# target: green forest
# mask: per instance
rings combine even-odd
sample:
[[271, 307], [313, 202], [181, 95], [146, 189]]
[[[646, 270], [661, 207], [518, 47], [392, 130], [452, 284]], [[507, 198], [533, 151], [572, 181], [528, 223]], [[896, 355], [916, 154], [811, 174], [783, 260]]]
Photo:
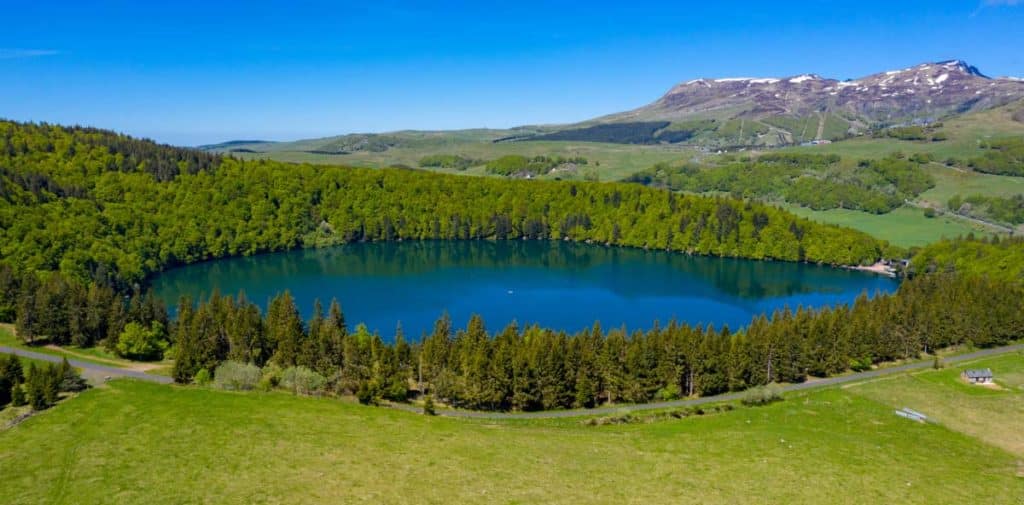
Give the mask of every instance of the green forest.
[[477, 160], [459, 155], [449, 154], [435, 154], [422, 157], [418, 163], [420, 167], [431, 168], [451, 168], [459, 170], [464, 170], [470, 167], [484, 163], [482, 160]]
[[[326, 311], [317, 303], [312, 320], [304, 321], [287, 291], [274, 298], [265, 314], [243, 294], [180, 302], [175, 320], [144, 287], [148, 276], [170, 266], [221, 257], [370, 240], [427, 239], [496, 240], [519, 239], [586, 241], [708, 255], [852, 265], [871, 263], [882, 257], [887, 246], [859, 232], [805, 221], [774, 207], [733, 198], [684, 195], [634, 184], [515, 180], [450, 176], [403, 169], [376, 170], [300, 165], [212, 156], [92, 129], [0, 122], [0, 259], [0, 321], [15, 323], [19, 337], [27, 342], [101, 346], [131, 360], [174, 357], [174, 378], [180, 382], [214, 383], [230, 389], [283, 387], [301, 393], [353, 394], [366, 404], [425, 395], [456, 407], [495, 410], [539, 410], [706, 395], [776, 382], [799, 382], [962, 344], [989, 346], [1010, 342], [1024, 331], [1023, 253], [1018, 240], [954, 240], [926, 248], [912, 260], [911, 278], [894, 295], [862, 296], [853, 305], [811, 310], [798, 307], [757, 318], [741, 331], [670, 323], [645, 331], [594, 328], [571, 335], [538, 327], [503, 326], [492, 331], [476, 316], [460, 329], [444, 314], [423, 341], [409, 344], [399, 330], [390, 344], [361, 326], [350, 329], [336, 300]], [[917, 161], [893, 158], [865, 167], [897, 188], [923, 184], [913, 172]], [[758, 163], [798, 167], [809, 160], [782, 155]], [[816, 157], [809, 162], [827, 166], [838, 160]]]
[[902, 206], [905, 200], [914, 197], [935, 186], [933, 178], [919, 167], [931, 161], [927, 156], [917, 155], [909, 157], [896, 155], [881, 159], [861, 161], [853, 168], [842, 165], [839, 155], [770, 153], [755, 158], [726, 156], [717, 164], [700, 166], [689, 163], [677, 166], [661, 163], [627, 178], [627, 182], [698, 193], [721, 192], [744, 198], [781, 200], [818, 210], [842, 208], [882, 214]]
[[1016, 225], [1024, 223], [1024, 194], [1019, 194], [1008, 197], [988, 196], [977, 194], [973, 194], [965, 197], [958, 194], [953, 196], [947, 203], [947, 208], [959, 214], [981, 219], [988, 220]]
[[125, 290], [153, 273], [174, 265], [224, 257], [367, 240], [422, 239], [546, 239], [589, 241], [625, 246], [667, 249], [695, 254], [849, 265], [872, 263], [882, 255], [884, 245], [863, 233], [804, 220], [776, 208], [740, 200], [679, 195], [637, 185], [552, 181], [521, 181], [441, 175], [404, 169], [361, 169], [240, 160], [172, 148], [96, 130], [6, 122], [0, 123], [0, 246], [0, 259], [18, 271], [59, 272], [78, 282], [93, 281]]
[[533, 176], [546, 174], [559, 167], [567, 165], [588, 165], [588, 160], [582, 157], [540, 156], [528, 157], [520, 155], [506, 155], [486, 163], [486, 169], [489, 173], [506, 176], [534, 175]]

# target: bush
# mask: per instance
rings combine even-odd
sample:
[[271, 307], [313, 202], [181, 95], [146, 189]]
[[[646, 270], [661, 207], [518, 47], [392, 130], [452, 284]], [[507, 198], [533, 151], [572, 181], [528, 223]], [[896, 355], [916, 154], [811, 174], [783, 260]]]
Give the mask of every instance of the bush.
[[675, 384], [673, 384], [660, 389], [656, 393], [656, 398], [661, 401], [669, 401], [677, 399], [681, 396], [681, 390], [679, 386]]
[[148, 361], [161, 359], [167, 347], [167, 343], [165, 339], [163, 326], [158, 322], [154, 321], [149, 329], [138, 323], [132, 322], [125, 325], [124, 329], [119, 336], [115, 348], [118, 355], [125, 358]]
[[306, 367], [299, 366], [297, 367], [290, 367], [284, 370], [281, 382], [281, 386], [292, 391], [293, 393], [310, 395], [321, 391], [327, 380], [318, 373]]
[[779, 386], [773, 383], [766, 386], [760, 386], [749, 389], [742, 395], [741, 404], [748, 406], [758, 406], [767, 404], [782, 400], [781, 392]]
[[203, 368], [194, 376], [193, 381], [196, 385], [203, 386], [210, 384], [211, 380], [210, 373], [208, 369]]
[[250, 390], [257, 386], [261, 379], [262, 373], [259, 367], [252, 364], [233, 361], [225, 361], [218, 366], [214, 373], [214, 386], [226, 390], [241, 391]]
[[860, 372], [870, 370], [872, 366], [872, 362], [870, 357], [866, 357], [858, 359], [856, 358], [851, 359], [849, 368], [853, 371]]
[[926, 218], [933, 218], [936, 216], [936, 212], [934, 208], [929, 207], [924, 209], [923, 213]]
[[271, 391], [279, 386], [282, 378], [283, 370], [275, 364], [271, 363], [265, 366], [262, 371], [262, 376], [259, 381], [258, 386], [261, 391]]
[[376, 384], [369, 381], [361, 381], [358, 386], [356, 393], [357, 400], [364, 405], [377, 405], [379, 397], [380, 397], [378, 388], [376, 388]]
[[424, 402], [423, 409], [423, 414], [427, 415], [432, 416], [436, 415], [436, 411], [435, 406], [432, 395], [426, 395]]

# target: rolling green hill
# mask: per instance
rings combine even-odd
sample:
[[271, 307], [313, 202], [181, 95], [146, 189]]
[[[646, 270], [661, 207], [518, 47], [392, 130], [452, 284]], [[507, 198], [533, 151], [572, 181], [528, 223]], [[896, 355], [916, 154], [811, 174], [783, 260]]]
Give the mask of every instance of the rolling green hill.
[[[1018, 422], [1024, 390], [1024, 357], [1020, 353], [971, 363], [971, 367], [992, 367], [1002, 389], [985, 391], [958, 383], [959, 369], [921, 372], [848, 387], [788, 395], [783, 402], [719, 413], [620, 425], [588, 426], [578, 419], [501, 421], [430, 417], [334, 400], [297, 397], [282, 393], [235, 393], [119, 381], [89, 391], [0, 434], [0, 471], [4, 476], [5, 504], [39, 503], [339, 503], [344, 502], [409, 503], [792, 503], [1012, 503], [1024, 494], [1019, 437], [1006, 427]], [[894, 415], [894, 409], [910, 406], [936, 419], [936, 423], [917, 423]]]

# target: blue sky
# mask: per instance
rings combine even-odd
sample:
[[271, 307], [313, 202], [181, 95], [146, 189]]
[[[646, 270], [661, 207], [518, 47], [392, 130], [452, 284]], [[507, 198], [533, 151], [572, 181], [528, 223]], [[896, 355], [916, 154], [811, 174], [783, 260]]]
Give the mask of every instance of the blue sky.
[[494, 127], [575, 121], [639, 106], [657, 98], [674, 83], [698, 77], [791, 75], [810, 72], [843, 79], [928, 61], [962, 58], [990, 75], [1024, 75], [1024, 0], [801, 2], [493, 2], [416, 2], [271, 2], [255, 0], [247, 2], [102, 2], [21, 2], [6, 4], [0, 26], [0, 118], [101, 126], [184, 146], [242, 138], [282, 140], [370, 131]]

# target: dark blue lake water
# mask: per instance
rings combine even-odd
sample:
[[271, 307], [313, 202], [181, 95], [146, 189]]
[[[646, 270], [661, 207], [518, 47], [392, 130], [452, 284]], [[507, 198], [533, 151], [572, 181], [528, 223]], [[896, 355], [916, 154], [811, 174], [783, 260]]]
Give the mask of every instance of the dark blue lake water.
[[814, 265], [687, 256], [682, 254], [559, 242], [523, 241], [487, 242], [442, 241], [366, 243], [220, 260], [187, 266], [165, 272], [153, 280], [153, 290], [171, 306], [182, 295], [205, 298], [216, 288], [223, 294], [236, 294], [241, 290], [264, 309], [270, 296], [290, 289], [305, 317], [310, 316], [315, 298], [327, 305], [332, 297], [339, 299], [350, 324], [363, 322], [389, 340], [400, 321], [408, 338], [418, 339], [445, 310], [461, 328], [474, 312], [483, 316], [489, 330], [497, 331], [514, 319], [521, 325], [535, 323], [547, 327], [575, 332], [599, 320], [604, 327], [650, 328], [655, 320], [663, 324], [672, 319], [697, 324], [729, 325], [733, 330], [746, 325], [756, 315], [787, 306], [821, 306], [853, 301], [860, 293], [892, 292], [898, 285], [895, 280], [872, 274]]

